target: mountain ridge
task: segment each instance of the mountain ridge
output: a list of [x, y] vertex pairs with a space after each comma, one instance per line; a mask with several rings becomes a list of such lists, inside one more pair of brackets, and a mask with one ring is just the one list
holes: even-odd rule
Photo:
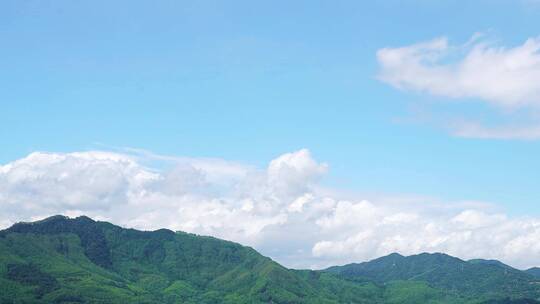
[[[321, 271], [287, 269], [252, 248], [220, 239], [164, 229], [145, 231], [123, 228], [107, 222], [96, 221], [86, 216], [71, 218], [59, 215], [33, 222], [20, 222], [0, 232], [0, 285], [5, 292], [0, 295], [0, 303], [116, 303], [120, 302], [141, 303], [383, 303], [497, 303], [487, 301], [507, 301], [502, 303], [531, 303], [540, 298], [540, 290], [537, 279], [532, 275], [512, 268], [497, 261], [480, 260], [466, 261], [441, 253], [404, 256], [396, 253], [367, 262], [332, 267]], [[459, 281], [472, 285], [467, 289]]]
[[392, 254], [362, 263], [353, 263], [342, 266], [335, 266], [323, 270], [346, 279], [360, 282], [373, 281], [381, 284], [392, 281], [423, 281], [436, 288], [449, 290], [457, 294], [473, 296], [479, 292], [494, 296], [498, 293], [517, 293], [526, 297], [537, 297], [537, 288], [531, 288], [530, 284], [539, 285], [539, 279], [528, 273], [511, 267], [499, 261], [475, 259], [467, 261], [442, 253], [423, 253], [406, 257], [398, 254]]
[[526, 272], [538, 278], [540, 278], [540, 267], [531, 267], [533, 268], [526, 269], [525, 272]]

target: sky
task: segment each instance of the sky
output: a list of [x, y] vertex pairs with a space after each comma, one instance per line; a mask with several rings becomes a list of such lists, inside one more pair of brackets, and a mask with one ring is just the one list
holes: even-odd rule
[[312, 268], [367, 260], [396, 251], [405, 254], [441, 251], [464, 258], [496, 258], [520, 268], [540, 265], [540, 158], [540, 2], [531, 0], [422, 1], [418, 0], [352, 1], [31, 1], [1, 1], [0, 7], [0, 227], [61, 213], [73, 216], [84, 214], [124, 226], [145, 229], [167, 228], [220, 237], [249, 245], [289, 267]]

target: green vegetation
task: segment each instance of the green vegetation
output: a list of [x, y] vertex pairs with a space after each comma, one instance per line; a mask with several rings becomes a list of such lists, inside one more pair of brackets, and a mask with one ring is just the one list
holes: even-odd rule
[[[473, 299], [483, 301], [496, 300], [510, 303], [514, 300], [521, 300], [526, 299], [530, 301], [539, 297], [540, 293], [540, 281], [532, 275], [513, 268], [498, 261], [476, 259], [478, 260], [465, 261], [440, 253], [430, 254], [426, 253], [405, 257], [395, 253], [369, 262], [332, 267], [325, 270], [344, 279], [359, 282], [373, 282], [387, 286], [391, 283], [399, 282], [401, 284], [408, 282], [420, 283], [425, 284], [401, 288], [403, 291], [424, 289], [424, 296], [430, 297], [418, 302], [428, 303], [433, 299], [449, 301]], [[426, 286], [434, 290], [425, 289]]]
[[366, 263], [334, 267], [324, 271], [290, 270], [261, 255], [251, 248], [218, 239], [162, 229], [150, 232], [123, 228], [104, 222], [96, 222], [86, 217], [71, 219], [59, 215], [42, 221], [30, 223], [20, 223], [0, 232], [0, 303], [241, 303], [412, 303], [533, 303], [540, 295], [540, 285], [533, 276], [497, 262], [478, 260], [467, 262], [441, 254], [404, 257], [395, 254]]
[[540, 268], [538, 267], [532, 267], [534, 268], [527, 269], [525, 272], [529, 274], [534, 276], [535, 277], [540, 278]]

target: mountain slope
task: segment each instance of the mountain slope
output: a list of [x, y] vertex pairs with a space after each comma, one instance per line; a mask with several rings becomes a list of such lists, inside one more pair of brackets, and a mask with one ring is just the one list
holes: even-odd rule
[[534, 303], [540, 294], [537, 280], [530, 275], [495, 261], [476, 260], [467, 262], [442, 254], [424, 254], [408, 257], [395, 254], [365, 263], [334, 267], [324, 271], [298, 270], [287, 269], [248, 247], [214, 238], [167, 230], [145, 231], [126, 229], [104, 222], [97, 222], [85, 216], [72, 219], [62, 216], [56, 216], [37, 222], [16, 224], [0, 233], [0, 303], [245, 303], [353, 303], [376, 304], [431, 303]]
[[348, 302], [361, 303], [378, 289], [372, 284], [333, 283], [341, 286], [342, 295], [338, 294], [316, 282], [323, 280], [330, 282], [337, 281], [332, 276], [311, 271], [305, 273], [287, 269], [247, 247], [214, 238], [162, 230], [147, 232], [121, 228], [105, 222], [96, 222], [86, 217], [71, 219], [61, 216], [55, 216], [42, 221], [31, 223], [19, 223], [0, 233], [0, 283], [4, 292], [0, 296], [0, 302], [9, 303], [11, 299], [18, 299], [25, 303], [87, 303], [267, 303], [339, 303]]
[[440, 253], [429, 254], [425, 253], [406, 257], [395, 253], [368, 262], [332, 267], [325, 270], [330, 273], [338, 275], [343, 278], [359, 282], [373, 281], [379, 284], [384, 284], [395, 281], [418, 281], [425, 282], [429, 286], [444, 291], [449, 294], [479, 298], [503, 297], [510, 295], [519, 298], [537, 298], [540, 294], [540, 281], [531, 275], [513, 268], [498, 261], [484, 260], [477, 260], [465, 261]]
[[524, 271], [527, 273], [534, 276], [535, 277], [540, 279], [540, 268], [538, 267], [532, 267], [534, 268], [530, 268]]

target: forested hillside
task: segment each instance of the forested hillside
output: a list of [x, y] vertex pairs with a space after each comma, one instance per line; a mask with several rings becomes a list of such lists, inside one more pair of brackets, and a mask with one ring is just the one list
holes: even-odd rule
[[468, 262], [440, 254], [428, 254], [406, 257], [395, 254], [366, 263], [335, 267], [322, 271], [288, 269], [248, 247], [222, 240], [163, 229], [151, 232], [126, 229], [104, 222], [98, 222], [86, 217], [71, 218], [55, 216], [38, 222], [17, 224], [0, 232], [0, 303], [483, 303], [532, 303], [540, 295], [538, 282], [534, 276], [504, 265], [479, 261]]

